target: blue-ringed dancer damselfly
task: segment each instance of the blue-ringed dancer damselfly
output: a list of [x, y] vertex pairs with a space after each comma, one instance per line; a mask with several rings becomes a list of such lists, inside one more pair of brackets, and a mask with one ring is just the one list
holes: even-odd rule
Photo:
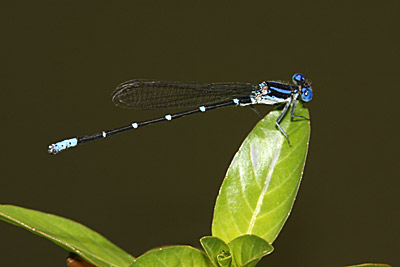
[[134, 122], [129, 125], [89, 135], [67, 139], [50, 145], [47, 150], [51, 154], [56, 154], [62, 151], [86, 142], [102, 139], [121, 132], [164, 121], [168, 121], [188, 115], [203, 112], [221, 107], [234, 106], [246, 106], [258, 104], [266, 104], [271, 105], [280, 104], [284, 104], [283, 110], [276, 120], [276, 125], [285, 137], [290, 145], [289, 137], [280, 125], [281, 120], [291, 106], [291, 116], [297, 118], [308, 119], [307, 118], [295, 115], [295, 107], [298, 99], [304, 102], [310, 102], [313, 96], [312, 89], [310, 85], [302, 74], [297, 73], [292, 76], [293, 85], [285, 83], [272, 81], [265, 81], [258, 84], [232, 82], [218, 83], [148, 80], [144, 79], [131, 80], [118, 85], [112, 95], [112, 100], [116, 106], [127, 108], [142, 109], [167, 109], [184, 108], [198, 106], [197, 108], [181, 112], [170, 114], [154, 119], [138, 122]]

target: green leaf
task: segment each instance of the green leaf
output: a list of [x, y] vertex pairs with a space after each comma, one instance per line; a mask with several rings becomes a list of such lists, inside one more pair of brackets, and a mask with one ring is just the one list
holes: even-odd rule
[[201, 244], [207, 255], [215, 267], [216, 266], [230, 266], [231, 262], [231, 255], [229, 252], [230, 248], [229, 247], [225, 242], [218, 238], [216, 237], [208, 236], [200, 239]]
[[391, 265], [379, 263], [362, 263], [364, 264], [360, 264], [348, 266], [346, 267], [391, 267]]
[[[310, 125], [309, 120], [293, 118], [288, 113], [280, 124], [288, 135], [293, 147], [289, 147], [287, 140], [277, 128], [275, 122], [282, 110], [274, 110], [258, 123], [245, 140], [236, 154], [229, 168], [219, 193], [214, 211], [212, 230], [213, 236], [217, 236], [226, 242], [228, 242], [241, 235], [252, 234], [256, 235], [271, 243], [275, 240], [291, 211], [300, 183], [307, 153], [310, 133]], [[301, 102], [296, 107], [296, 115], [309, 117], [308, 111]]]
[[135, 267], [164, 267], [168, 266], [181, 267], [187, 267], [191, 266], [202, 267], [209, 267], [213, 266], [211, 262], [203, 252], [199, 250], [189, 246], [173, 246], [169, 247], [165, 247], [152, 250], [148, 252], [137, 258], [135, 262], [130, 266]]
[[228, 251], [221, 251], [221, 254], [217, 255], [217, 261], [219, 265], [216, 266], [227, 267], [233, 266], [232, 265], [232, 256], [230, 252]]
[[229, 243], [230, 250], [234, 259], [236, 266], [241, 266], [252, 267], [256, 265], [260, 259], [273, 251], [273, 247], [267, 242], [263, 239], [257, 236], [253, 235], [244, 235], [239, 237], [238, 237], [233, 240]]
[[104, 267], [107, 266], [128, 266], [133, 262], [134, 258], [102, 236], [96, 232], [79, 223], [73, 221], [62, 217], [25, 208], [9, 205], [0, 205], [0, 219], [25, 229], [48, 239], [67, 250], [79, 255], [88, 262], [95, 265]]

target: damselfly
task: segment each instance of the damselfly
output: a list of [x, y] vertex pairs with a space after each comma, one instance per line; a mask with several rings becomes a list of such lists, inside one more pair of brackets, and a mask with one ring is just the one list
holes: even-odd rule
[[118, 133], [156, 123], [164, 121], [170, 121], [188, 115], [203, 112], [221, 107], [234, 106], [247, 106], [257, 104], [266, 104], [271, 105], [280, 104], [284, 104], [283, 110], [276, 120], [276, 125], [287, 140], [290, 146], [289, 137], [281, 126], [280, 123], [283, 117], [292, 105], [291, 116], [297, 118], [308, 119], [304, 117], [295, 115], [295, 109], [296, 103], [299, 99], [304, 102], [308, 102], [312, 99], [313, 95], [311, 87], [302, 74], [296, 73], [292, 78], [294, 85], [273, 81], [265, 81], [258, 84], [232, 82], [218, 83], [148, 80], [144, 79], [131, 80], [118, 85], [112, 95], [112, 100], [116, 106], [127, 108], [142, 109], [168, 109], [184, 108], [198, 106], [198, 108], [171, 114], [149, 120], [138, 122], [134, 122], [125, 126], [89, 135], [67, 139], [50, 145], [47, 150], [51, 154], [55, 154], [67, 149], [87, 142], [105, 138]]

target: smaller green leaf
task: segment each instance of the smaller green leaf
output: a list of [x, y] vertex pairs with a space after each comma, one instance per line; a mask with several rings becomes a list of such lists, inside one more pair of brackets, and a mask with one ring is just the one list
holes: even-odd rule
[[228, 251], [221, 251], [221, 254], [217, 255], [217, 259], [219, 266], [224, 267], [230, 267], [232, 264], [232, 256], [230, 252]]
[[134, 259], [133, 257], [96, 232], [79, 223], [73, 221], [62, 217], [25, 208], [9, 205], [0, 205], [0, 219], [7, 222], [23, 228], [38, 235], [46, 238], [69, 251], [81, 256], [88, 262], [95, 265], [104, 267], [109, 266], [128, 266]]
[[231, 262], [231, 255], [229, 251], [229, 246], [223, 241], [217, 237], [209, 236], [207, 236], [200, 239], [200, 242], [207, 255], [215, 267], [216, 266], [230, 266]]
[[243, 235], [238, 237], [233, 240], [228, 244], [234, 260], [237, 266], [242, 266], [251, 267], [255, 266], [261, 258], [269, 254], [274, 250], [272, 245], [263, 239], [255, 235]]
[[380, 263], [362, 263], [364, 264], [360, 264], [348, 266], [346, 267], [391, 267], [391, 265]]
[[209, 267], [213, 266], [211, 262], [203, 252], [199, 250], [189, 246], [173, 246], [169, 247], [165, 247], [152, 250], [149, 251], [137, 258], [131, 266], [134, 267], [167, 267], [165, 266], [184, 267], [194, 266], [199, 267]]

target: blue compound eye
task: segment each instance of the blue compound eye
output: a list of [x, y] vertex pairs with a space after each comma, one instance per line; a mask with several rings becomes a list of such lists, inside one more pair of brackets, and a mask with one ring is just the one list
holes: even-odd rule
[[294, 74], [292, 78], [293, 82], [297, 85], [301, 85], [305, 82], [305, 78], [304, 75], [300, 74], [302, 73], [297, 73], [295, 74]]
[[301, 97], [304, 102], [308, 102], [312, 100], [313, 96], [312, 89], [310, 88], [302, 88], [301, 93]]

